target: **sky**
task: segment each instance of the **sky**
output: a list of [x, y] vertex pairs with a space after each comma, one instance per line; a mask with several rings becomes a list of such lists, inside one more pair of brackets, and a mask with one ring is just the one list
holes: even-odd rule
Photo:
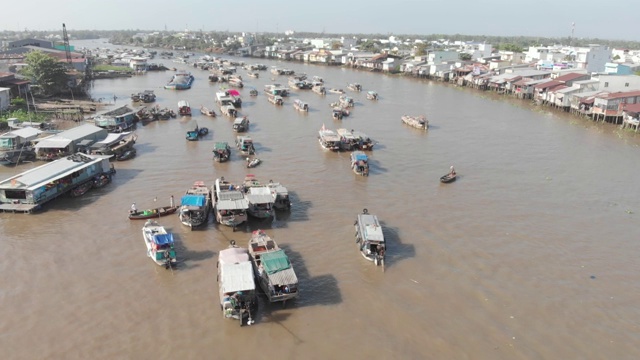
[[302, 32], [348, 33], [397, 35], [402, 34], [431, 35], [429, 34], [551, 37], [556, 38], [572, 36], [572, 23], [575, 23], [574, 34], [575, 38], [593, 38], [640, 41], [640, 32], [636, 31], [637, 15], [640, 11], [640, 0], [619, 0], [610, 2], [590, 0], [570, 0], [560, 1], [542, 0], [528, 1], [506, 0], [459, 0], [455, 1], [437, 0], [312, 0], [279, 1], [275, 0], [164, 0], [142, 1], [118, 0], [24, 0], [16, 3], [13, 10], [30, 9], [15, 17], [0, 13], [0, 29], [19, 31], [24, 29], [61, 31], [62, 23], [66, 24], [67, 31], [72, 34], [74, 30], [160, 30], [191, 31], [276, 32], [283, 33], [287, 30]]

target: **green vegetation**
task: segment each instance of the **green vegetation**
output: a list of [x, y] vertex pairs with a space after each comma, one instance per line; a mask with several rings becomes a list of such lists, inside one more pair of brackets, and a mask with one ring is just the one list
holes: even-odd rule
[[68, 77], [66, 73], [65, 65], [54, 58], [40, 51], [31, 51], [25, 57], [25, 62], [28, 66], [21, 71], [22, 74], [30, 79], [41, 91], [43, 95], [56, 95], [65, 91], [68, 87]]
[[32, 112], [28, 112], [24, 110], [14, 110], [16, 111], [11, 111], [7, 113], [3, 113], [0, 117], [0, 122], [5, 122], [11, 118], [16, 118], [21, 121], [42, 122], [47, 121], [49, 117], [45, 114]]
[[96, 65], [93, 67], [93, 71], [96, 72], [116, 71], [119, 72], [129, 72], [133, 73], [134, 71], [132, 68], [123, 66], [102, 65]]

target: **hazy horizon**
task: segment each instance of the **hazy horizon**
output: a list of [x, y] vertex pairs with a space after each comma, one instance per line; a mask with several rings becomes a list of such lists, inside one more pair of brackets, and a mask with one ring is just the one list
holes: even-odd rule
[[[113, 0], [108, 3], [72, 0], [62, 3], [39, 0], [27, 0], [25, 5], [38, 11], [30, 13], [28, 17], [17, 17], [3, 21], [4, 30], [15, 31], [58, 31], [64, 22], [70, 35], [75, 30], [94, 30], [101, 31], [124, 30], [217, 31], [282, 33], [286, 31], [337, 34], [427, 35], [440, 34], [478, 36], [515, 36], [557, 38], [594, 38], [614, 40], [640, 41], [638, 34], [630, 30], [640, 4], [630, 0], [621, 0], [615, 3], [617, 8], [625, 11], [598, 12], [602, 3], [590, 0], [562, 3], [540, 0], [531, 7], [521, 6], [514, 8], [514, 2], [503, 0], [487, 0], [480, 2], [465, 0], [452, 4], [445, 2], [429, 0], [399, 0], [390, 5], [382, 2], [357, 0], [346, 2], [331, 0], [322, 1], [321, 5], [294, 3], [287, 5], [254, 0], [215, 6], [199, 0], [185, 0], [177, 4], [173, 1], [159, 0], [139, 11], [123, 0]], [[184, 17], [176, 13], [178, 9], [184, 10]], [[87, 16], [99, 10], [100, 16]]]

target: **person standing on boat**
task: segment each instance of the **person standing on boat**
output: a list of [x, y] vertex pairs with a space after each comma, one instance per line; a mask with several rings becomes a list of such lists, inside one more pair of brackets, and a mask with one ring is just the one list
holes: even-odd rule
[[132, 203], [130, 213], [132, 213], [132, 214], [137, 212], [136, 204], [134, 203]]
[[452, 176], [456, 176], [456, 172], [453, 166], [450, 166], [450, 171], [449, 175]]

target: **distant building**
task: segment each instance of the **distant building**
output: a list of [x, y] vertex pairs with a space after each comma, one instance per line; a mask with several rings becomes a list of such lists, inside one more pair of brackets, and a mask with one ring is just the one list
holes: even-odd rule
[[52, 41], [37, 39], [29, 38], [20, 40], [12, 41], [8, 43], [8, 49], [14, 48], [18, 48], [28, 46], [33, 46], [42, 48], [53, 49], [54, 45]]

